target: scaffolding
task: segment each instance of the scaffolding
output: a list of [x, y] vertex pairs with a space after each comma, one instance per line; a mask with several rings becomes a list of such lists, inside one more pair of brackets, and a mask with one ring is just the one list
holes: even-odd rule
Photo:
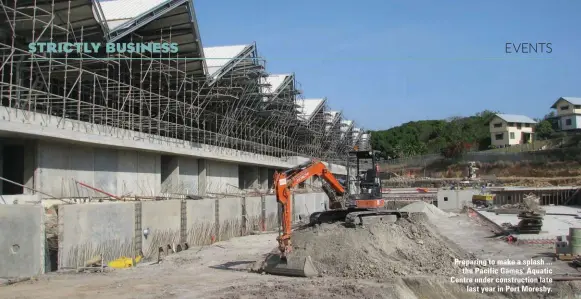
[[[25, 119], [40, 118], [58, 118], [53, 125], [63, 128], [72, 122], [83, 125], [86, 130], [106, 130], [108, 134], [123, 138], [154, 140], [191, 146], [210, 145], [281, 158], [299, 156], [341, 159], [354, 144], [351, 133], [339, 131], [327, 130], [326, 105], [308, 119], [301, 118], [296, 102], [303, 97], [293, 73], [275, 90], [268, 88], [265, 60], [260, 57], [254, 45], [245, 53], [243, 59], [235, 59], [215, 77], [207, 76], [201, 45], [197, 30], [192, 30], [193, 8], [190, 1], [184, 0], [169, 1], [164, 5], [113, 29], [108, 28], [98, 1], [84, 0], [4, 0], [0, 5], [0, 91], [1, 103], [8, 113], [22, 113]], [[102, 51], [95, 53], [30, 53], [27, 45], [32, 42], [112, 43], [142, 42], [178, 43], [180, 51], [175, 54], [113, 54]]]

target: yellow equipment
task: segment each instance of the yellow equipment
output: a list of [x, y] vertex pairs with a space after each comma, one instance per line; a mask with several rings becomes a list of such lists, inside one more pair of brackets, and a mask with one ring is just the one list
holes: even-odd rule
[[[132, 258], [126, 257], [121, 257], [117, 259], [109, 262], [107, 266], [110, 268], [114, 268], [118, 269], [125, 268], [129, 268], [135, 266]], [[142, 258], [141, 256], [137, 256], [136, 258], [135, 256], [135, 264], [139, 263], [140, 262]]]
[[478, 206], [486, 206], [484, 207], [492, 206], [494, 202], [494, 195], [492, 194], [485, 194], [481, 195], [473, 195], [472, 197], [472, 201], [473, 205]]

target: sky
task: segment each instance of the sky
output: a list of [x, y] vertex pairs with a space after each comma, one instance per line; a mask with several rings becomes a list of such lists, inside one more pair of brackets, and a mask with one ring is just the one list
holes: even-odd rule
[[[541, 117], [550, 111], [550, 106], [561, 96], [581, 96], [581, 27], [579, 20], [581, 0], [491, 0], [487, 1], [377, 0], [347, 1], [315, 0], [271, 1], [247, 0], [197, 0], [194, 4], [204, 47], [256, 43], [260, 55], [266, 59], [268, 73], [295, 73], [305, 98], [327, 98], [330, 109], [343, 111], [344, 115], [366, 129], [385, 129], [411, 121], [471, 115], [486, 109], [505, 113]], [[551, 43], [552, 53], [535, 53], [506, 53], [506, 43], [544, 43]]]

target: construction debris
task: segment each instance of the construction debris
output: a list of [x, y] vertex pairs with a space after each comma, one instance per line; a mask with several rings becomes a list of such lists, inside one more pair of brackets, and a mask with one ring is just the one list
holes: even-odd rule
[[516, 228], [519, 234], [536, 234], [540, 233], [543, 223], [543, 215], [539, 214], [535, 212], [524, 211], [517, 215], [519, 219], [521, 219]]
[[521, 234], [536, 234], [540, 233], [542, 227], [543, 221], [543, 213], [541, 213], [542, 209], [540, 207], [540, 198], [533, 194], [529, 194], [523, 198], [523, 203], [526, 209], [518, 214], [518, 218], [522, 220], [517, 224], [517, 231]]

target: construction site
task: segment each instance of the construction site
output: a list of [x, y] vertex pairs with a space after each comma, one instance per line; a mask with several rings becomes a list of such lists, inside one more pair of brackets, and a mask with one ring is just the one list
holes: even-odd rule
[[[333, 107], [331, 98], [307, 98], [292, 70], [285, 74], [270, 73], [256, 43], [205, 47], [192, 0], [3, 0], [0, 6], [0, 298], [394, 298], [403, 299], [438, 298], [581, 298], [581, 194], [579, 185], [517, 186], [501, 179], [483, 177], [472, 162], [460, 179], [412, 176], [404, 171], [383, 168], [376, 151], [371, 148], [370, 133]], [[177, 53], [45, 52], [31, 50], [32, 43], [106, 44], [151, 43], [176, 44]]]

